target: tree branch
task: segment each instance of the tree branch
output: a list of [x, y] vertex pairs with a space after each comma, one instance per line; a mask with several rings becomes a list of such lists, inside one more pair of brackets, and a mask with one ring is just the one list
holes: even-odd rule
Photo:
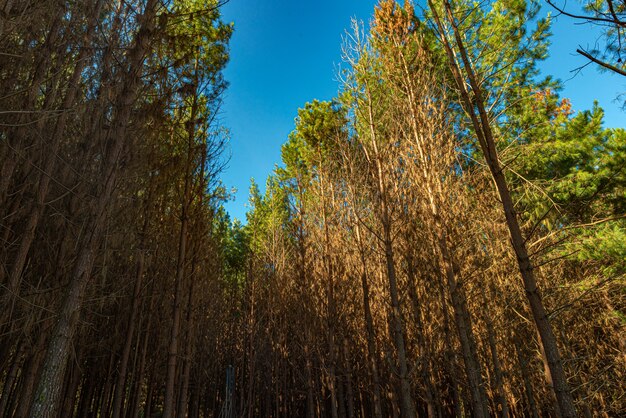
[[623, 76], [626, 76], [626, 71], [623, 70], [617, 67], [605, 62], [598, 59], [593, 56], [580, 48], [579, 47], [576, 51], [576, 52], [584, 56], [595, 63], [603, 67]]

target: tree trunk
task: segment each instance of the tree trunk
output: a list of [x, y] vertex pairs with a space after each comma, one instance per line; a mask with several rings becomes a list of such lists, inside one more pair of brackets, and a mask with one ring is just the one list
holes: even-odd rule
[[123, 148], [126, 129], [129, 122], [132, 106], [135, 101], [140, 82], [142, 64], [151, 39], [158, 0], [148, 0], [144, 13], [140, 18], [140, 28], [135, 39], [135, 44], [129, 55], [129, 63], [130, 73], [120, 95], [120, 102], [111, 135], [113, 143], [107, 156], [103, 170], [104, 185], [97, 199], [93, 216], [88, 220], [87, 235], [78, 254], [67, 294], [63, 303], [60, 315], [50, 342], [44, 366], [30, 414], [31, 418], [45, 418], [52, 417], [59, 399], [70, 346], [74, 336], [83, 299], [91, 274], [95, 256], [105, 224], [106, 210], [111, 201], [118, 172], [118, 161]]
[[[499, 159], [492, 130], [486, 108], [485, 96], [476, 76], [448, 0], [443, 1], [447, 19], [452, 28], [454, 37], [471, 90], [467, 90], [466, 83], [451, 44], [448, 38], [446, 29], [432, 0], [429, 0], [429, 5], [439, 30], [439, 35], [448, 56], [449, 65], [461, 94], [463, 107], [470, 116], [484, 156], [493, 178], [502, 204], [513, 247], [529, 304], [545, 352], [553, 382], [558, 405], [562, 418], [575, 418], [577, 414], [573, 399], [563, 367], [556, 339], [538, 288], [532, 264], [529, 257], [508, 186]], [[473, 101], [470, 97], [470, 91], [473, 93]]]
[[[333, 266], [329, 248], [330, 241], [328, 221], [326, 213], [327, 209], [326, 196], [324, 192], [324, 176], [320, 167], [318, 174], [322, 208], [322, 220], [324, 231], [324, 244], [323, 257], [324, 261], [327, 297], [327, 315], [329, 354], [328, 352], [329, 366], [328, 387], [331, 397], [331, 418], [339, 418], [339, 401], [337, 391], [337, 384], [336, 367], [337, 359], [335, 343], [335, 311], [334, 288]], [[318, 160], [321, 166], [323, 161], [321, 154], [318, 148]]]
[[[497, 411], [502, 418], [508, 418], [509, 414], [508, 407], [504, 385], [504, 381], [502, 369], [498, 353], [493, 322], [490, 315], [486, 314], [484, 318], [487, 330], [489, 347], [495, 376], [496, 396], [496, 403], [499, 408]], [[487, 302], [484, 291], [482, 292], [485, 305]]]
[[146, 399], [144, 407], [144, 417], [152, 417], [153, 397], [153, 393], [155, 384], [154, 380], [154, 376], [151, 374], [148, 380], [146, 394]]
[[[21, 241], [9, 276], [8, 293], [10, 303], [20, 295], [19, 288], [26, 259], [35, 235], [39, 220], [45, 209], [45, 200], [48, 194], [49, 184], [58, 158], [57, 154], [62, 136], [64, 132], [69, 112], [62, 112], [53, 129], [52, 134], [47, 143], [46, 155], [42, 171], [36, 184], [37, 191], [34, 204], [27, 220], [25, 229], [21, 232]], [[76, 59], [76, 63], [68, 84], [68, 89], [62, 103], [62, 109], [69, 109], [73, 107], [80, 83], [80, 78], [86, 63], [87, 54], [91, 51], [90, 47], [95, 30], [97, 18], [104, 0], [99, 0], [93, 9], [93, 13], [89, 18], [89, 24], [82, 47]]]
[[90, 368], [86, 367], [81, 386], [80, 396], [77, 414], [78, 417], [84, 417], [89, 416], [90, 410], [90, 406], [95, 386], [95, 382], [93, 377], [89, 376]]
[[[22, 370], [23, 375], [21, 385], [18, 407], [14, 417], [19, 418], [25, 418], [31, 405], [37, 401], [36, 397], [33, 403], [32, 394], [36, 381], [41, 369], [41, 365], [45, 354], [44, 349], [45, 348], [46, 332], [41, 331], [33, 348], [32, 353], [27, 365]], [[59, 383], [62, 389], [63, 385], [63, 382], [62, 379]]]
[[402, 417], [407, 418], [415, 418], [415, 409], [411, 393], [411, 387], [409, 379], [404, 336], [404, 327], [401, 312], [392, 240], [391, 221], [388, 202], [386, 178], [379, 153], [372, 106], [373, 105], [367, 85], [366, 90], [368, 98], [368, 112], [370, 136], [374, 150], [374, 161], [376, 173], [377, 189], [379, 197], [378, 202], [379, 217], [383, 230], [383, 242], [385, 257], [387, 277], [391, 302], [391, 321], [392, 335], [395, 346], [398, 363], [398, 377], [400, 381], [401, 403]]
[[345, 367], [346, 390], [347, 404], [347, 418], [354, 418], [355, 414], [354, 397], [354, 393], [352, 379], [352, 368], [349, 355], [348, 343], [348, 339], [344, 336], [343, 343], [343, 351]]
[[466, 370], [472, 402], [473, 414], [476, 418], [483, 417], [488, 417], [488, 413], [484, 383], [482, 377], [480, 364], [478, 357], [470, 319], [464, 295], [456, 279], [451, 265], [445, 266], [448, 288], [453, 307], [455, 322], [461, 344], [463, 358]]
[[[429, 213], [433, 239], [437, 245], [439, 261], [443, 267], [449, 292], [453, 307], [455, 322], [458, 332], [472, 400], [473, 414], [476, 418], [488, 417], [488, 405], [472, 327], [471, 318], [467, 305], [466, 298], [461, 288], [458, 265], [455, 260], [448, 236], [448, 226], [442, 217], [438, 202], [445, 201], [443, 175], [435, 170], [432, 164], [436, 150], [425, 141], [423, 132], [418, 124], [422, 119], [414, 104], [419, 103], [421, 99], [412, 79], [408, 64], [403, 53], [399, 51], [399, 57], [406, 95], [408, 100], [407, 107], [411, 111], [410, 123], [414, 146], [417, 151], [418, 163], [417, 168], [420, 185], [424, 190]], [[436, 144], [443, 150], [443, 154], [450, 146], [444, 137], [444, 144]]]
[[415, 268], [412, 257], [407, 257], [407, 270], [409, 292], [409, 296], [412, 301], [412, 307], [417, 337], [417, 342], [421, 366], [420, 368], [422, 380], [424, 385], [425, 399], [427, 406], [427, 412], [428, 418], [435, 418], [435, 404], [433, 392], [434, 392], [430, 373], [431, 353], [423, 331], [423, 323], [421, 313], [419, 298], [416, 289], [417, 284], [415, 276]]
[[[41, 50], [36, 51], [32, 74], [30, 77], [30, 85], [26, 92], [26, 96], [21, 104], [21, 110], [27, 111], [35, 111], [36, 105], [41, 85], [44, 80], [55, 49], [59, 46], [56, 44], [61, 33], [61, 25], [63, 16], [67, 11], [65, 7], [58, 7], [54, 15], [44, 43]], [[7, 196], [15, 170], [20, 160], [20, 155], [27, 145], [28, 133], [27, 129], [31, 115], [25, 113], [19, 115], [14, 128], [9, 130], [7, 137], [7, 141], [9, 150], [2, 164], [0, 171], [0, 208], [5, 208]]]
[[[193, 294], [194, 285], [193, 276], [192, 277], [188, 297], [187, 320], [187, 327], [188, 331], [187, 336], [187, 347], [182, 376], [182, 384], [180, 392], [178, 412], [177, 416], [181, 418], [187, 416], [188, 400], [188, 394], [191, 372], [192, 361], [194, 357], [194, 342], [195, 335], [194, 331], [193, 316], [194, 303]], [[192, 267], [192, 273], [196, 268]]]
[[[130, 405], [130, 413], [126, 414], [131, 418], [138, 418], [140, 409], [139, 407], [141, 396], [143, 392], [145, 373], [146, 360], [150, 331], [151, 321], [153, 316], [152, 313], [153, 299], [151, 299], [150, 308], [148, 314], [148, 318], [142, 343], [139, 364], [139, 369], [135, 381], [135, 388], [134, 403]], [[146, 402], [149, 400], [146, 397]]]
[[197, 114], [199, 109], [198, 96], [194, 90], [193, 102], [190, 112], [190, 117], [187, 123], [187, 158], [184, 175], [184, 188], [181, 207], [181, 225], [180, 229], [175, 284], [175, 293], [173, 309], [173, 315], [168, 352], [168, 357], [166, 383], [163, 418], [173, 418], [176, 398], [175, 384], [177, 367], [179, 338], [181, 315], [181, 307], [183, 296], [186, 257], [187, 249], [189, 213], [191, 201], [191, 183], [194, 168], [193, 164]]
[[[144, 252], [142, 243], [138, 252], [137, 271], [135, 279], [135, 284], [132, 299], [132, 306], [126, 334], [124, 346], [122, 352], [113, 400], [112, 415], [113, 418], [119, 418], [125, 394], [128, 364], [134, 336], [136, 323], [139, 309], [142, 281], [144, 270]], [[146, 232], [144, 227], [143, 237]]]
[[532, 418], [539, 418], [539, 414], [537, 408], [532, 385], [530, 377], [528, 373], [528, 363], [522, 351], [522, 348], [517, 340], [517, 336], [514, 342], [516, 351], [518, 364], [522, 375], [522, 379], [524, 383], [524, 393], [526, 397], [528, 409], [528, 415]]
[[360, 229], [357, 223], [355, 228], [363, 272], [361, 274], [361, 284], [363, 295], [364, 314], [367, 333], [368, 361], [373, 383], [373, 392], [374, 418], [382, 418], [381, 395], [381, 388], [378, 367], [378, 355], [375, 342], [375, 332], [370, 303], [370, 294], [367, 273], [367, 268], [365, 255], [361, 238]]
[[[77, 393], [81, 379], [81, 371], [79, 367], [73, 366], [70, 373], [68, 377], [67, 387], [65, 393], [63, 397], [63, 402], [60, 417], [73, 417], [75, 408]], [[78, 362], [80, 357], [77, 353], [77, 360]]]
[[6, 375], [4, 379], [4, 383], [2, 392], [2, 396], [0, 398], [0, 417], [4, 417], [9, 401], [10, 393], [12, 392], [14, 383], [17, 377], [18, 372], [21, 367], [22, 363], [22, 358], [24, 351], [24, 343], [22, 338], [18, 343], [13, 359], [11, 366]]

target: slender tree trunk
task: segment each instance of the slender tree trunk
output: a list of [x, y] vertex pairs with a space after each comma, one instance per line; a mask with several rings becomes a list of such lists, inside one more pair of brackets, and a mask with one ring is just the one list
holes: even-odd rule
[[[308, 304], [307, 277], [307, 249], [304, 236], [304, 220], [305, 216], [303, 198], [303, 190], [300, 184], [298, 184], [299, 201], [298, 220], [299, 224], [298, 231], [298, 243], [299, 263], [298, 267], [299, 285], [300, 296], [303, 304]], [[310, 349], [311, 337], [311, 330], [306, 323], [303, 335], [303, 350], [305, 366], [306, 404], [306, 418], [314, 418], [316, 409], [314, 391], [313, 368]], [[303, 319], [308, 319], [308, 316]]]
[[[408, 101], [407, 107], [410, 111], [410, 123], [413, 142], [419, 161], [417, 169], [421, 186], [425, 190], [427, 203], [433, 229], [433, 237], [437, 246], [439, 258], [443, 267], [453, 307], [456, 326], [458, 332], [472, 400], [473, 414], [476, 418], [488, 417], [488, 411], [487, 398], [476, 348], [476, 344], [472, 328], [471, 317], [468, 309], [465, 295], [461, 289], [459, 269], [455, 261], [448, 237], [448, 226], [442, 218], [438, 202], [445, 201], [442, 175], [432, 165], [436, 152], [442, 152], [445, 156], [445, 150], [450, 147], [444, 136], [444, 144], [437, 144], [443, 151], [436, 149], [425, 141], [423, 133], [418, 124], [422, 119], [415, 106], [421, 99], [412, 79], [407, 60], [400, 49], [398, 55], [404, 80], [404, 87]], [[436, 137], [437, 133], [433, 132], [431, 141]]]
[[[56, 44], [60, 35], [63, 16], [66, 11], [65, 7], [58, 7], [53, 17], [51, 25], [41, 49], [35, 55], [35, 60], [28, 90], [26, 96], [21, 104], [22, 108], [19, 110], [31, 111], [35, 110], [38, 97], [40, 93], [40, 87], [45, 78], [49, 65], [55, 50], [58, 46]], [[27, 145], [29, 120], [28, 119], [32, 117], [27, 113], [23, 113], [17, 120], [16, 127], [8, 132], [7, 141], [10, 145], [9, 150], [0, 170], [0, 208], [6, 207], [6, 202], [7, 196], [15, 170], [18, 166], [18, 162], [22, 161], [21, 154]]]
[[411, 392], [411, 387], [408, 374], [408, 368], [404, 338], [404, 334], [395, 266], [393, 249], [391, 241], [391, 233], [388, 216], [384, 217], [383, 224], [384, 244], [387, 274], [391, 303], [393, 336], [397, 352], [398, 362], [398, 376], [400, 380], [401, 398], [401, 412], [403, 417], [411, 418], [415, 416], [415, 412]]
[[[137, 260], [135, 282], [133, 291], [131, 311], [122, 352], [113, 399], [112, 412], [112, 418], [119, 418], [122, 414], [127, 383], [128, 367], [136, 325], [140, 311], [141, 294], [145, 265], [145, 243], [151, 212], [152, 183], [148, 184], [148, 195], [145, 202], [144, 220], [140, 236], [139, 247], [137, 253]], [[137, 350], [139, 349], [140, 335], [138, 335], [136, 344]]]
[[[131, 418], [138, 418], [140, 409], [139, 408], [140, 401], [143, 391], [146, 365], [146, 361], [152, 316], [152, 309], [153, 303], [151, 300], [146, 328], [141, 345], [141, 349], [139, 364], [139, 369], [135, 381], [135, 388], [134, 403], [130, 405], [130, 412], [127, 416]], [[146, 397], [146, 402], [149, 400]]]
[[86, 367], [81, 386], [80, 396], [77, 414], [78, 417], [85, 417], [89, 415], [90, 409], [90, 404], [92, 399], [95, 386], [95, 381], [90, 375], [91, 367]]
[[5, 417], [5, 412], [9, 403], [10, 394], [13, 390], [13, 386], [17, 377], [19, 369], [21, 368], [22, 362], [22, 357], [24, 353], [24, 343], [22, 338], [18, 343], [15, 352], [11, 366], [7, 373], [5, 377], [3, 386], [2, 395], [0, 398], [0, 417]]
[[[548, 363], [553, 382], [558, 405], [562, 418], [572, 418], [578, 416], [562, 363], [556, 339], [537, 284], [533, 268], [518, 221], [513, 202], [499, 159], [492, 130], [486, 108], [485, 96], [478, 81], [451, 9], [449, 0], [444, 0], [443, 3], [448, 23], [451, 25], [455, 42], [463, 64], [463, 69], [472, 90], [467, 91], [466, 82], [450, 41], [447, 36], [446, 28], [440, 18], [433, 0], [429, 0], [429, 5], [438, 27], [441, 40], [448, 56], [449, 65], [461, 94], [463, 107], [470, 116], [484, 156], [493, 178], [502, 204], [511, 239], [511, 244], [516, 255], [526, 294]], [[474, 101], [470, 97], [470, 91], [473, 95]]]
[[[195, 336], [193, 319], [194, 301], [193, 295], [194, 287], [193, 274], [192, 277], [188, 296], [187, 319], [187, 327], [188, 331], [187, 336], [187, 347], [182, 376], [182, 383], [179, 400], [178, 417], [185, 417], [187, 413], [188, 403], [188, 393], [191, 374], [191, 368], [195, 350], [194, 340]], [[195, 265], [192, 269], [192, 272], [195, 271]]]
[[372, 107], [373, 103], [369, 91], [369, 87], [366, 86], [368, 101], [368, 120], [371, 140], [374, 148], [374, 160], [379, 199], [379, 215], [383, 230], [383, 242], [386, 266], [387, 277], [391, 302], [391, 316], [393, 340], [395, 345], [398, 363], [398, 377], [400, 381], [401, 401], [402, 414], [404, 418], [415, 418], [415, 409], [411, 393], [411, 387], [409, 379], [404, 336], [404, 327], [402, 319], [395, 265], [392, 237], [390, 211], [388, 203], [386, 178], [382, 164], [377, 142], [377, 137]]
[[[36, 183], [36, 192], [35, 202], [29, 215], [25, 228], [21, 234], [21, 241], [10, 272], [8, 286], [9, 303], [19, 296], [19, 289], [25, 262], [35, 236], [35, 232], [45, 208], [45, 203], [51, 179], [51, 173], [53, 173], [62, 136], [65, 131], [66, 124], [69, 112], [65, 111], [61, 113], [53, 129], [52, 134], [47, 143], [46, 155], [42, 170]], [[94, 5], [92, 13], [89, 17], [89, 26], [85, 35], [83, 45], [76, 59], [76, 63], [68, 84], [69, 86], [62, 103], [62, 109], [72, 109], [80, 85], [80, 78], [86, 63], [96, 25], [96, 20], [104, 0], [100, 0]]]
[[355, 228], [361, 261], [362, 266], [361, 281], [363, 296], [364, 314], [367, 333], [368, 361], [373, 383], [373, 390], [374, 418], [382, 418], [381, 395], [381, 387], [378, 366], [378, 355], [375, 342], [375, 332], [370, 303], [370, 293], [368, 281], [366, 260], [359, 226], [357, 224]]
[[[63, 405], [61, 411], [60, 417], [73, 417], [76, 404], [77, 393], [81, 379], [81, 372], [77, 366], [73, 366], [71, 370], [68, 381], [67, 388], [63, 397]], [[77, 362], [80, 357], [77, 353]]]
[[337, 405], [338, 417], [344, 418], [346, 417], [345, 396], [345, 390], [343, 380], [340, 375], [338, 377], [336, 374], [336, 381], [335, 379], [337, 398]]
[[[313, 390], [313, 375], [311, 357], [308, 346], [308, 343], [304, 343], [307, 344], [304, 346], [306, 383], [306, 412], [307, 418], [313, 418], [315, 415], [315, 410]], [[309, 333], [305, 331], [307, 337]], [[307, 340], [309, 338], [305, 337]]]
[[[175, 402], [175, 385], [176, 371], [178, 356], [178, 341], [180, 329], [180, 322], [184, 273], [184, 269], [186, 253], [188, 220], [187, 217], [187, 209], [184, 207], [181, 219], [181, 226], [179, 236], [178, 258], [173, 313], [173, 319], [171, 328], [170, 341], [168, 352], [168, 356], [165, 399], [164, 404], [164, 418], [173, 418]], [[185, 192], [186, 198], [189, 192]], [[186, 179], [186, 184], [190, 181]], [[187, 190], [188, 185], [184, 186]], [[187, 206], [184, 202], [183, 206]]]
[[451, 340], [452, 336], [450, 331], [448, 306], [443, 283], [438, 283], [438, 289], [440, 294], [442, 310], [443, 310], [443, 323], [445, 342], [445, 354], [444, 367], [451, 381], [454, 412], [455, 417], [460, 418], [464, 416], [462, 400], [458, 388], [458, 379], [456, 370], [456, 366], [454, 358], [454, 352], [452, 348]]
[[424, 325], [421, 316], [420, 304], [416, 289], [417, 285], [415, 275], [415, 268], [412, 257], [407, 257], [409, 297], [411, 298], [413, 306], [412, 307], [415, 322], [417, 338], [417, 343], [419, 350], [419, 354], [421, 361], [421, 365], [420, 369], [424, 387], [425, 399], [427, 406], [427, 412], [428, 418], [435, 418], [435, 404], [433, 392], [434, 393], [430, 372], [431, 353], [429, 349], [428, 344], [424, 335]]
[[522, 349], [517, 339], [514, 342], [516, 352], [518, 365], [520, 369], [522, 375], [522, 379], [524, 383], [524, 392], [526, 396], [527, 403], [529, 416], [533, 418], [538, 418], [539, 415], [534, 395], [531, 379], [528, 373], [528, 363], [522, 351]]
[[189, 418], [198, 418], [200, 409], [200, 398], [201, 388], [199, 382], [195, 382], [193, 386], [191, 399], [192, 398], [190, 407]]
[[129, 55], [129, 63], [130, 73], [121, 91], [120, 102], [111, 135], [113, 143], [107, 156], [103, 170], [104, 185], [97, 199], [93, 216], [88, 222], [87, 235], [78, 255], [67, 294], [63, 303], [60, 315], [50, 342], [44, 366], [30, 414], [31, 418], [45, 418], [52, 417], [59, 399], [70, 346], [75, 333], [80, 309], [91, 273], [96, 251], [105, 225], [106, 211], [112, 197], [118, 172], [118, 161], [123, 147], [126, 130], [130, 117], [132, 105], [134, 104], [139, 86], [144, 57], [148, 49], [152, 34], [158, 1], [148, 0], [144, 13], [140, 18], [140, 28], [135, 39], [135, 44]]
[[115, 366], [117, 357], [115, 352], [111, 352], [109, 359], [109, 363], [105, 379], [101, 398], [96, 410], [100, 415], [105, 416], [109, 416], [110, 409], [112, 400], [113, 388], [113, 370]]
[[176, 275], [172, 325], [169, 344], [164, 411], [163, 418], [173, 418], [175, 405], [175, 380], [176, 376], [181, 312], [181, 307], [183, 295], [187, 246], [187, 233], [192, 190], [193, 163], [194, 157], [193, 149], [195, 144], [197, 117], [199, 110], [198, 95], [196, 91], [197, 81], [198, 61], [196, 60], [195, 74], [194, 93], [189, 119], [187, 123], [187, 158], [185, 169], [183, 200], [181, 206], [181, 226], [180, 231]]
[[[143, 244], [140, 244], [140, 248], [138, 252], [137, 269], [133, 294], [131, 312], [128, 324], [124, 346], [122, 352], [113, 400], [112, 415], [113, 418], [119, 418], [121, 413], [124, 398], [126, 390], [126, 385], [128, 364], [134, 336], [139, 307], [144, 269], [144, 253]], [[147, 222], [146, 222], [142, 236], [145, 235]]]
[[[184, 360], [182, 371], [180, 378], [181, 385], [180, 389], [180, 393], [178, 399], [178, 411], [176, 416], [181, 417], [186, 417], [189, 404], [189, 389], [191, 366], [191, 357], [187, 356]], [[189, 351], [186, 352], [189, 354]]]
[[[454, 273], [454, 267], [447, 263], [445, 268], [448, 288], [453, 307], [455, 320], [462, 350], [463, 358], [466, 369], [472, 401], [473, 415], [476, 417], [487, 417], [488, 413], [485, 390], [482, 375], [471, 324], [464, 294], [460, 288]], [[444, 260], [450, 256], [446, 254], [443, 256]]]
[[[490, 315], [486, 314], [484, 318], [487, 330], [488, 340], [493, 368], [494, 369], [496, 392], [496, 402], [499, 407], [498, 411], [502, 418], [508, 418], [509, 414], [508, 405], [504, 385], [504, 380], [501, 363], [499, 358], [494, 329], [493, 322]], [[485, 305], [487, 302], [484, 290], [482, 290], [483, 297]]]
[[148, 379], [146, 395], [146, 399], [144, 407], [144, 417], [152, 417], [153, 397], [153, 393], [155, 384], [154, 377], [151, 373]]
[[343, 350], [345, 369], [346, 388], [347, 406], [347, 418], [354, 418], [355, 414], [354, 397], [354, 392], [352, 380], [352, 368], [349, 355], [348, 340], [345, 336], [343, 342]]
[[[45, 353], [46, 332], [41, 331], [33, 348], [33, 350], [27, 366], [23, 367], [22, 371], [23, 375], [20, 392], [18, 407], [15, 413], [15, 418], [26, 418], [29, 409], [33, 403], [32, 395], [36, 380], [40, 372]], [[62, 388], [63, 384], [62, 379], [59, 383]], [[35, 397], [35, 403], [37, 400]]]
[[[327, 213], [327, 209], [326, 196], [324, 192], [324, 174], [320, 167], [318, 174], [322, 208], [322, 220], [324, 231], [324, 245], [323, 256], [325, 267], [327, 299], [327, 316], [329, 353], [329, 366], [328, 387], [331, 397], [331, 414], [332, 418], [339, 418], [339, 410], [337, 388], [336, 364], [337, 360], [335, 342], [335, 308], [333, 267], [329, 247], [330, 240]], [[323, 163], [321, 153], [318, 148], [318, 160], [321, 166]]]
[[[254, 278], [251, 272], [251, 267], [249, 267], [248, 278], [250, 292], [249, 301], [250, 306], [248, 322], [249, 329], [248, 332], [248, 364], [247, 371], [248, 375], [247, 402], [248, 409], [247, 414], [248, 418], [252, 418], [254, 413], [254, 402], [253, 398], [254, 394], [254, 377], [256, 372], [255, 367], [256, 363], [255, 340], [256, 319], [255, 317], [256, 313], [255, 309], [256, 297]], [[279, 392], [277, 389], [277, 395]]]

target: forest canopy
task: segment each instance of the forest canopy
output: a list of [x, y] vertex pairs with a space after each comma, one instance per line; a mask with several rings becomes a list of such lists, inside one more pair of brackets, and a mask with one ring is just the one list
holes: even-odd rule
[[[343, 61], [336, 98], [304, 102], [281, 149], [281, 162], [261, 186], [252, 181], [245, 223], [229, 216], [224, 205], [232, 197], [220, 177], [227, 164], [228, 131], [218, 115], [229, 83], [224, 77], [234, 25], [222, 19], [222, 0], [0, 0], [0, 418], [83, 417], [137, 418], [142, 417], [402, 417], [621, 416], [626, 407], [626, 129], [604, 127], [604, 111], [597, 103], [587, 110], [574, 112], [558, 81], [540, 71], [550, 43], [550, 25], [537, 0], [430, 0], [418, 3], [380, 0], [368, 25], [354, 20], [342, 45]], [[605, 25], [605, 52], [584, 51], [592, 62], [619, 74], [623, 69], [624, 5], [608, 0], [588, 3], [589, 18]]]

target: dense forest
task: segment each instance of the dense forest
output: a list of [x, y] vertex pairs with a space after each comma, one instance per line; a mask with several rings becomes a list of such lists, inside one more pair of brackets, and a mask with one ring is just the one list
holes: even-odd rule
[[[0, 418], [53, 417], [333, 417], [605, 417], [626, 415], [626, 130], [604, 128], [601, 107], [574, 113], [557, 80], [541, 75], [539, 66], [548, 53], [550, 25], [536, 0], [431, 0], [418, 4], [381, 0], [367, 25], [355, 20], [343, 42], [338, 95], [331, 101], [312, 100], [297, 111], [294, 129], [282, 146], [282, 161], [261, 188], [252, 182], [246, 222], [231, 219], [223, 205], [231, 196], [219, 177], [227, 162], [228, 132], [218, 117], [227, 83], [223, 76], [234, 26], [221, 18], [222, 0], [0, 0]], [[601, 69], [626, 76], [621, 42], [626, 42], [626, 3], [614, 0], [592, 0], [579, 17], [603, 26], [603, 51], [578, 51]]]

